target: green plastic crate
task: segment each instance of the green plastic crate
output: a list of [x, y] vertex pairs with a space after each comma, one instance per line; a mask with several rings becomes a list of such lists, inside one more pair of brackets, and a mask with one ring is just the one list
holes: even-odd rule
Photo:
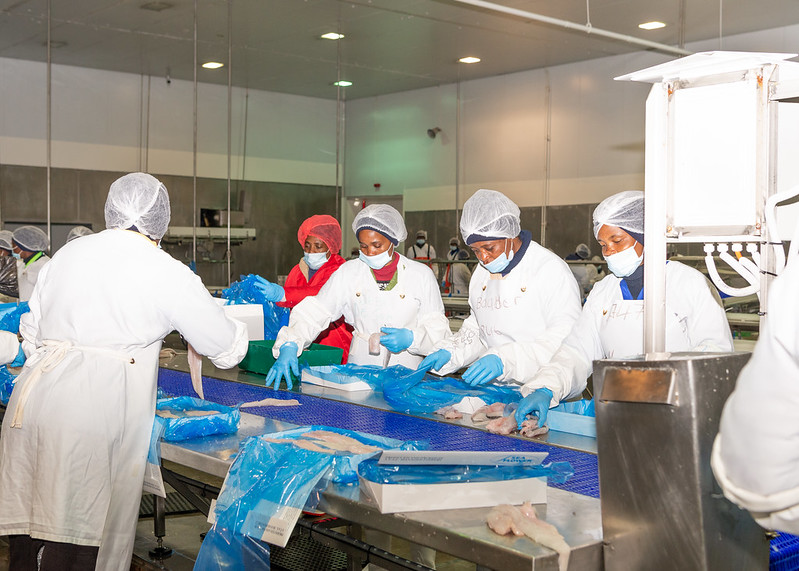
[[[254, 373], [266, 375], [271, 368], [275, 361], [272, 351], [274, 340], [264, 340], [262, 341], [250, 341], [247, 354], [239, 364], [239, 368]], [[300, 365], [316, 366], [321, 365], [341, 364], [343, 356], [343, 349], [314, 343], [302, 352], [299, 358]]]

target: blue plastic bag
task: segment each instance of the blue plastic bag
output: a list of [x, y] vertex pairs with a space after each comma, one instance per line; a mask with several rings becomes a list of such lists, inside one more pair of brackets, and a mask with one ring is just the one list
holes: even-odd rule
[[[302, 436], [317, 431], [324, 431], [331, 432], [355, 439], [362, 444], [384, 450], [421, 450], [426, 449], [429, 443], [425, 441], [404, 441], [332, 427], [315, 425], [317, 426], [307, 426], [275, 433], [267, 434], [261, 437], [267, 440], [287, 440], [306, 443], [307, 439]], [[333, 461], [331, 473], [326, 476], [326, 480], [336, 483], [347, 484], [357, 482], [358, 477], [357, 468], [360, 462], [380, 452], [380, 450], [362, 453], [340, 452], [333, 454]]]
[[500, 385], [487, 385], [472, 387], [459, 379], [434, 376], [399, 365], [384, 368], [376, 366], [347, 364], [341, 365], [326, 366], [322, 377], [336, 382], [336, 372], [340, 373], [341, 382], [351, 382], [351, 377], [356, 377], [365, 382], [377, 391], [381, 391], [386, 402], [393, 410], [408, 413], [430, 413], [443, 407], [452, 405], [460, 401], [465, 397], [479, 397], [487, 403], [503, 402], [507, 404], [518, 402], [522, 397], [516, 388]]
[[564, 483], [574, 472], [570, 462], [554, 462], [546, 465], [524, 466], [486, 466], [464, 465], [403, 465], [381, 464], [375, 458], [362, 461], [358, 468], [359, 475], [370, 481], [381, 484], [429, 484], [501, 481], [545, 476], [559, 484]]
[[2, 365], [0, 368], [0, 404], [7, 405], [9, 401], [17, 376], [12, 374], [8, 369], [6, 365]]
[[301, 449], [290, 445], [267, 442], [263, 437], [251, 437], [244, 441], [229, 471], [213, 511], [216, 528], [228, 530], [233, 534], [243, 535], [284, 546], [309, 496], [320, 480], [332, 469], [335, 456], [325, 453]]
[[[157, 400], [156, 413], [164, 422], [165, 426], [162, 440], [169, 441], [179, 441], [217, 434], [231, 434], [237, 432], [241, 416], [238, 409], [191, 397], [184, 396]], [[187, 414], [187, 411], [214, 411], [214, 414], [204, 415], [196, 415]]]
[[288, 308], [281, 307], [266, 299], [263, 293], [254, 286], [257, 276], [250, 274], [245, 276], [240, 276], [240, 281], [234, 283], [222, 292], [222, 298], [226, 299], [231, 304], [259, 304], [263, 305], [264, 321], [264, 339], [271, 340], [275, 339], [280, 328], [288, 324], [290, 313]]
[[20, 319], [23, 314], [29, 311], [28, 302], [21, 302], [19, 303], [10, 303], [0, 304], [0, 330], [8, 331], [14, 333], [19, 333]]
[[193, 569], [197, 571], [236, 571], [247, 570], [270, 571], [270, 547], [260, 540], [232, 532], [232, 530], [217, 526], [213, 526], [207, 533], [204, 539]]

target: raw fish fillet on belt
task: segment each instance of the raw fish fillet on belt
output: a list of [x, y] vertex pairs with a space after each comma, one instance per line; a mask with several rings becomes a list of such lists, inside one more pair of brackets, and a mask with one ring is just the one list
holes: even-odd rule
[[501, 402], [497, 402], [492, 404], [481, 407], [474, 412], [471, 416], [472, 423], [476, 424], [488, 422], [492, 418], [497, 418], [503, 416], [505, 408], [505, 404]]
[[204, 395], [202, 381], [202, 356], [198, 354], [192, 346], [188, 343], [188, 361], [192, 385], [195, 391], [198, 395], [200, 399], [204, 399]]
[[497, 534], [504, 535], [511, 533], [517, 536], [528, 536], [531, 540], [556, 551], [558, 555], [560, 571], [565, 571], [568, 567], [570, 548], [563, 537], [554, 526], [538, 518], [535, 508], [527, 502], [521, 506], [514, 506], [506, 504], [499, 505], [491, 509], [486, 516], [487, 525]]
[[302, 448], [330, 454], [334, 454], [337, 452], [347, 452], [355, 454], [363, 454], [375, 452], [382, 450], [381, 448], [364, 444], [357, 440], [348, 436], [334, 432], [322, 430], [304, 432], [299, 438], [293, 439], [265, 438], [266, 441], [278, 443], [289, 444]]

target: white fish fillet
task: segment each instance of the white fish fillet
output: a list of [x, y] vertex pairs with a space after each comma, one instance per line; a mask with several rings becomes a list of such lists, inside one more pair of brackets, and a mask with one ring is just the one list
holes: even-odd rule
[[518, 426], [514, 415], [496, 418], [490, 421], [486, 426], [486, 430], [492, 433], [503, 435], [508, 435], [517, 430]]
[[207, 416], [216, 414], [220, 414], [220, 411], [212, 410], [185, 410], [185, 416], [197, 417], [202, 416]]
[[538, 420], [535, 418], [523, 421], [522, 426], [520, 433], [523, 436], [530, 438], [534, 438], [546, 434], [549, 430], [548, 426], [545, 425], [540, 427], [538, 425]]
[[477, 424], [487, 422], [492, 418], [500, 417], [504, 414], [505, 404], [501, 402], [491, 404], [481, 407], [471, 414], [471, 422]]
[[240, 405], [240, 408], [249, 407], [272, 406], [280, 407], [299, 406], [300, 404], [297, 399], [286, 399], [266, 398], [261, 400], [245, 403]]
[[164, 410], [160, 410], [156, 412], [157, 415], [163, 418], [179, 418], [179, 416], [169, 411]]
[[459, 411], [453, 406], [447, 406], [439, 409], [434, 412], [436, 414], [442, 416], [446, 419], [459, 419], [463, 417], [463, 413]]
[[200, 399], [204, 399], [204, 395], [202, 383], [202, 356], [198, 354], [190, 344], [188, 344], [188, 361], [192, 385]]
[[563, 537], [554, 526], [538, 518], [534, 506], [527, 502], [520, 507], [504, 504], [492, 508], [487, 514], [486, 521], [489, 527], [495, 532], [501, 535], [513, 534], [519, 536], [525, 535], [534, 541], [557, 552], [560, 571], [567, 571], [570, 552], [570, 548]]
[[322, 441], [324, 445], [335, 450], [344, 451], [348, 451], [357, 454], [361, 454], [379, 451], [382, 448], [366, 445], [355, 439], [342, 434], [323, 430], [316, 430], [304, 433], [302, 437]]

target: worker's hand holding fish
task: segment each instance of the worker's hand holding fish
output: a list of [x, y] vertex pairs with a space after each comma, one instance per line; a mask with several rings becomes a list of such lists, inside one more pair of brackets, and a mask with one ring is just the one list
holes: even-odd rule
[[299, 370], [297, 352], [297, 345], [289, 341], [280, 347], [279, 356], [268, 373], [266, 379], [266, 387], [273, 385], [274, 390], [278, 390], [281, 380], [285, 378], [287, 389], [293, 388], [292, 373], [299, 377]]
[[544, 426], [547, 416], [553, 394], [549, 389], [544, 388], [540, 388], [532, 392], [521, 401], [515, 413], [515, 416], [519, 430], [522, 430], [522, 425], [528, 414], [536, 414], [538, 421], [538, 426]]

